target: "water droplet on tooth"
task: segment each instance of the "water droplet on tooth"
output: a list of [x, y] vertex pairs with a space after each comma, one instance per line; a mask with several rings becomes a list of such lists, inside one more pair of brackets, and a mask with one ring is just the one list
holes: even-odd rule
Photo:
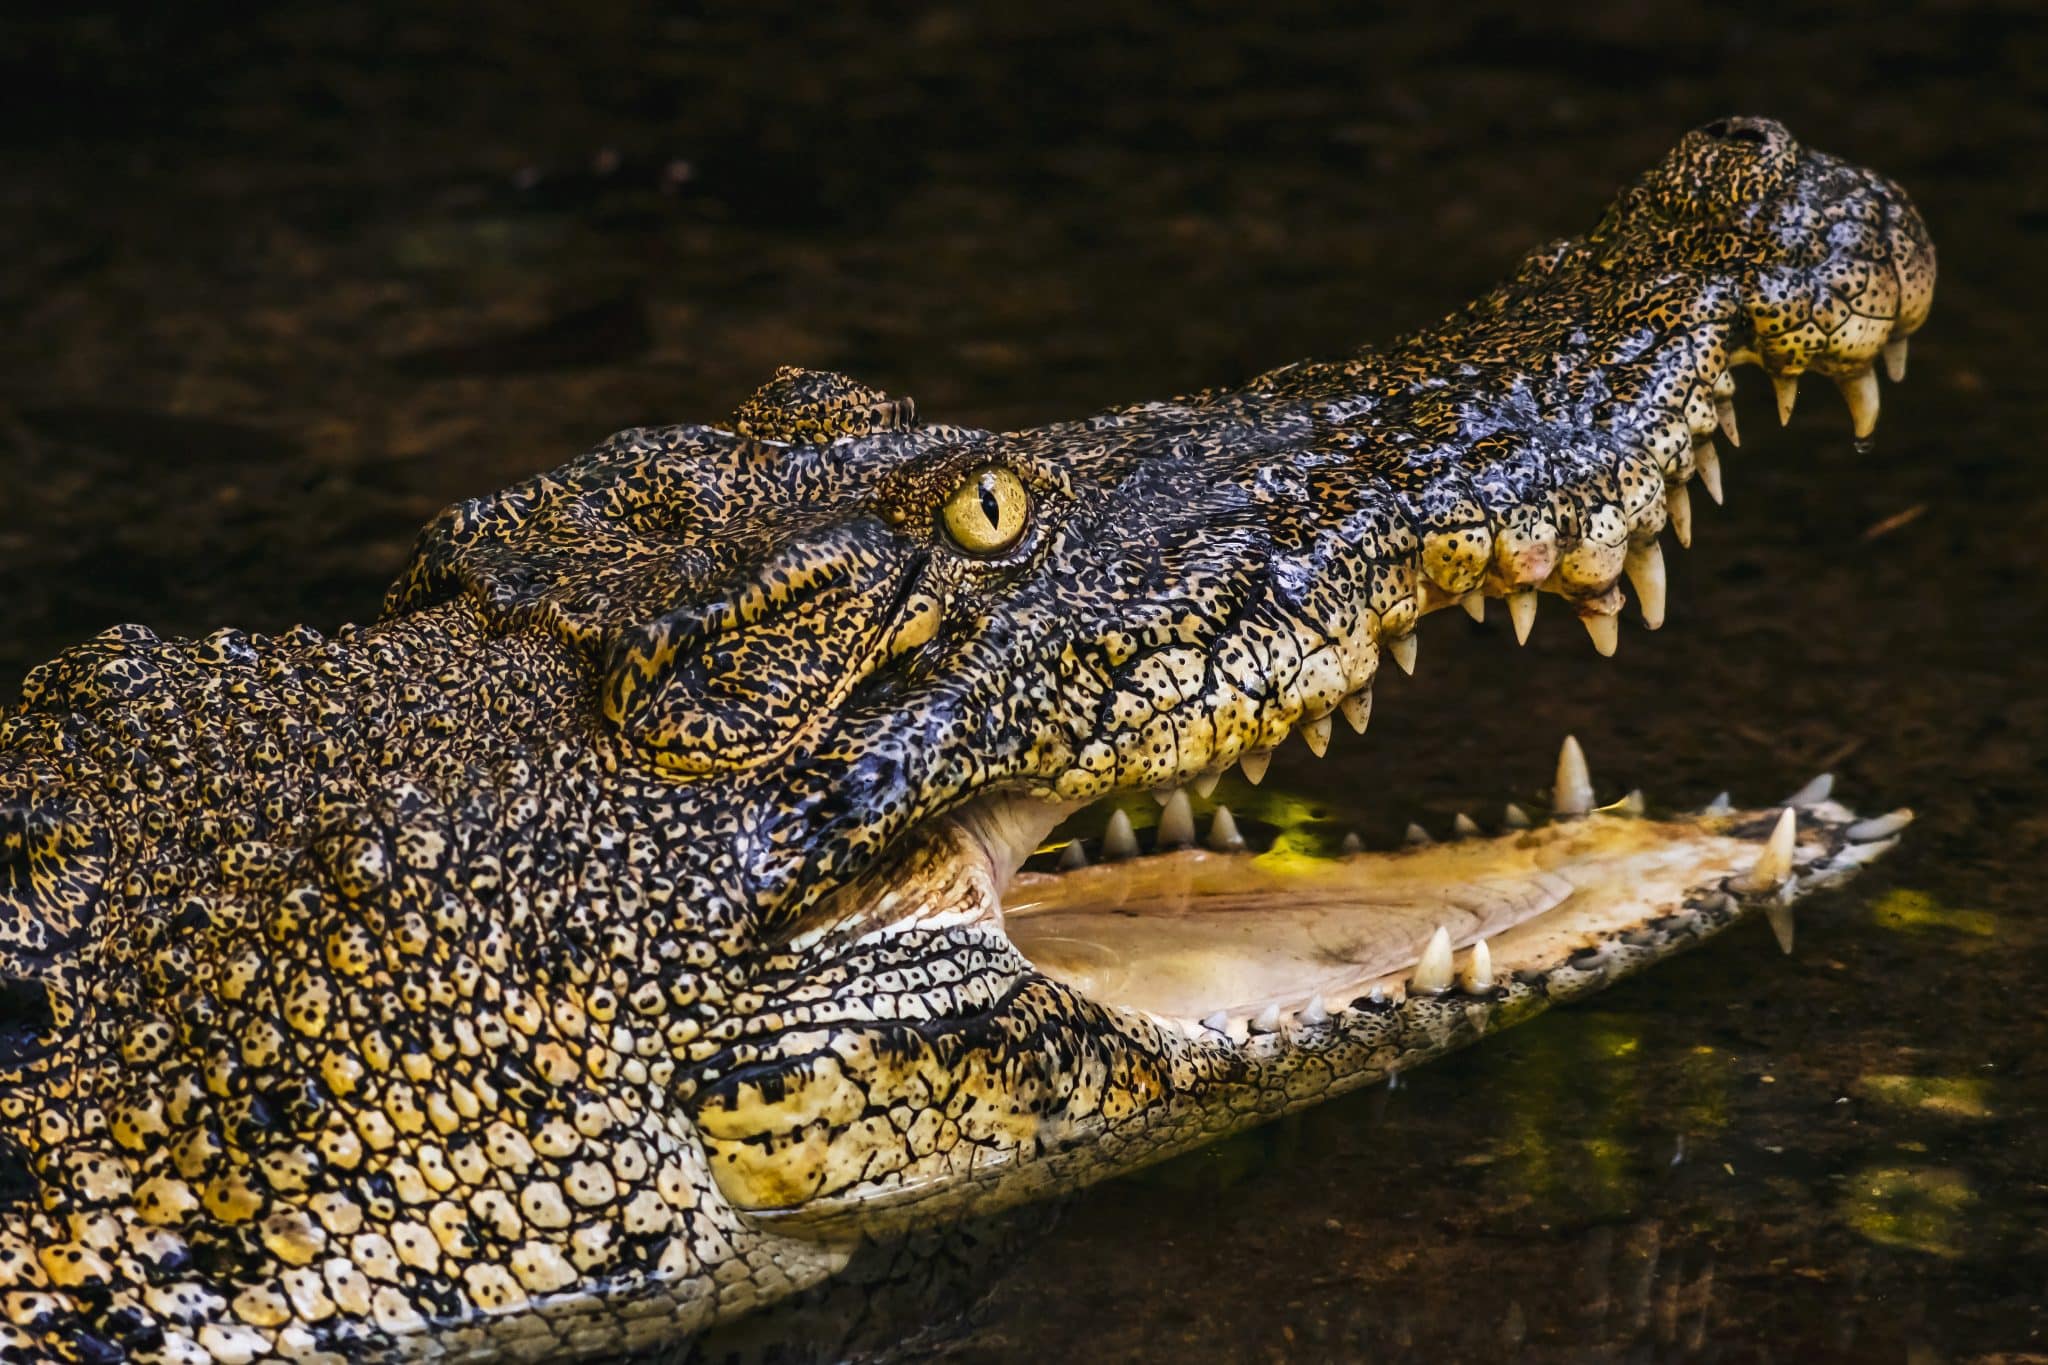
[[1781, 884], [1790, 876], [1797, 828], [1795, 811], [1788, 806], [1781, 814], [1757, 859], [1749, 871], [1731, 879], [1730, 885], [1737, 891], [1750, 894], [1771, 891]]
[[1219, 784], [1223, 774], [1219, 771], [1206, 773], [1197, 777], [1192, 784], [1194, 790], [1203, 800], [1212, 797]]
[[1526, 644], [1536, 619], [1538, 605], [1536, 589], [1525, 589], [1508, 595], [1507, 602], [1518, 644]]
[[1618, 645], [1618, 625], [1615, 616], [1604, 613], [1595, 613], [1579, 617], [1597, 652], [1604, 657], [1613, 657]]
[[1721, 506], [1724, 502], [1724, 493], [1722, 479], [1722, 470], [1717, 450], [1709, 440], [1700, 444], [1695, 451], [1695, 464], [1700, 483], [1715, 504]]
[[1460, 600], [1461, 605], [1469, 617], [1475, 622], [1483, 624], [1485, 619], [1485, 598], [1482, 593], [1475, 591], [1466, 593]]
[[1473, 944], [1467, 965], [1461, 976], [1461, 984], [1468, 993], [1483, 994], [1492, 991], [1495, 982], [1489, 946], [1486, 939], [1481, 938]]
[[1636, 592], [1639, 606], [1646, 628], [1653, 630], [1659, 629], [1665, 620], [1667, 589], [1666, 569], [1660, 542], [1653, 539], [1640, 545], [1631, 545], [1625, 560], [1625, 570]]
[[1854, 436], [1858, 439], [1868, 438], [1873, 433], [1878, 421], [1880, 405], [1880, 390], [1874, 370], [1866, 369], [1849, 378], [1837, 381], [1851, 415]]
[[1245, 849], [1246, 843], [1239, 830], [1232, 813], [1227, 806], [1218, 805], [1215, 809], [1207, 847], [1219, 852], [1231, 852]]
[[1799, 383], [1799, 377], [1795, 375], [1772, 373], [1770, 377], [1774, 388], [1781, 426], [1788, 424], [1797, 399]]
[[1333, 723], [1327, 714], [1312, 721], [1305, 722], [1300, 725], [1299, 730], [1304, 740], [1313, 753], [1319, 758], [1325, 755], [1329, 745]]
[[1407, 827], [1404, 837], [1406, 843], [1417, 846], [1430, 844], [1434, 842], [1432, 838], [1420, 824], [1411, 822]]
[[1435, 994], [1447, 991], [1453, 983], [1453, 959], [1451, 943], [1447, 930], [1439, 925], [1429, 940], [1414, 969], [1410, 981], [1410, 989], [1418, 993]]
[[1118, 809], [1109, 817], [1099, 851], [1104, 859], [1119, 859], [1135, 856], [1139, 851], [1131, 821], [1125, 811]]
[[1062, 871], [1071, 871], [1087, 867], [1088, 860], [1081, 841], [1078, 838], [1070, 841], [1062, 851], [1056, 866]]
[[1553, 811], [1559, 815], [1582, 815], [1591, 810], [1594, 803], [1594, 793], [1583, 749], [1574, 736], [1567, 736], [1562, 744], [1556, 770], [1553, 798]]
[[1266, 1006], [1251, 1022], [1250, 1027], [1252, 1032], [1269, 1034], [1278, 1032], [1280, 1024], [1279, 1006], [1275, 1003]]
[[1666, 484], [1667, 520], [1681, 548], [1689, 548], [1692, 540], [1692, 522], [1689, 492], [1685, 483]]
[[1254, 750], [1241, 755], [1240, 763], [1245, 779], [1252, 785], [1256, 786], [1261, 783], [1269, 767], [1271, 758], [1271, 750]]
[[1731, 399], [1723, 398], [1717, 402], [1717, 417], [1720, 430], [1733, 447], [1740, 448], [1740, 437], [1735, 408]]
[[1415, 635], [1411, 633], [1393, 640], [1389, 647], [1395, 661], [1405, 674], [1412, 675], [1415, 667], [1418, 647]]
[[1505, 808], [1504, 823], [1510, 829], [1527, 829], [1532, 827], [1531, 819], [1525, 810], [1516, 803], [1508, 803]]
[[1369, 688], [1346, 696], [1340, 705], [1340, 710], [1355, 733], [1362, 734], [1366, 732], [1371, 717], [1373, 697]]
[[1157, 833], [1157, 845], [1162, 849], [1188, 846], [1195, 842], [1195, 830], [1190, 799], [1185, 791], [1176, 791], [1162, 811]]
[[1821, 773], [1812, 779], [1785, 800], [1783, 804], [1796, 808], [1805, 808], [1827, 800], [1833, 791], [1834, 777], [1832, 773]]
[[1894, 383], [1904, 382], [1907, 374], [1908, 348], [1908, 337], [1898, 336], [1887, 341], [1883, 348], [1883, 361], [1887, 376]]
[[1480, 828], [1467, 813], [1460, 812], [1455, 815], [1453, 826], [1453, 831], [1456, 836], [1461, 838], [1477, 836], [1481, 834]]
[[1885, 815], [1863, 820], [1849, 826], [1845, 832], [1846, 838], [1855, 843], [1867, 843], [1884, 839], [1903, 830], [1913, 822], [1916, 814], [1909, 808], [1901, 808]]

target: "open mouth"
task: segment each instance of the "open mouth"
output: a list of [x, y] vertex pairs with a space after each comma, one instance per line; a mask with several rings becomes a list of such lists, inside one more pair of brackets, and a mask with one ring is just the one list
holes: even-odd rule
[[[1032, 851], [1001, 891], [1001, 930], [1033, 967], [1099, 1004], [1136, 1011], [1197, 1041], [1231, 1042], [1325, 1025], [1344, 1010], [1395, 1008], [1414, 998], [1503, 1002], [1517, 982], [1555, 1000], [1655, 961], [1762, 908], [1786, 952], [1793, 940], [1792, 902], [1886, 853], [1913, 816], [1908, 810], [1865, 820], [1831, 798], [1832, 779], [1822, 776], [1776, 807], [1742, 810], [1723, 798], [1697, 811], [1652, 814], [1640, 792], [1599, 806], [1577, 741], [1565, 740], [1547, 809], [1510, 805], [1491, 835], [1465, 815], [1439, 840], [1414, 825], [1401, 848], [1367, 852], [1352, 835], [1333, 847], [1239, 818], [1223, 804], [1200, 811], [1186, 789], [1171, 793], [1151, 827], [1137, 830], [1122, 807], [1110, 813], [1098, 838], [1074, 838]], [[1019, 850], [987, 830], [1031, 823], [1011, 811], [1009, 821], [967, 818], [996, 866], [1019, 863]]]

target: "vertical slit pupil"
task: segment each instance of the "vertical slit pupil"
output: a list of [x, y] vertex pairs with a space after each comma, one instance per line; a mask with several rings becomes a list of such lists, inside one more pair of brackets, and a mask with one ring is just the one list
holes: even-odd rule
[[979, 491], [980, 505], [992, 530], [1001, 531], [1001, 506], [995, 490], [995, 482], [993, 476], [985, 475], [981, 481]]

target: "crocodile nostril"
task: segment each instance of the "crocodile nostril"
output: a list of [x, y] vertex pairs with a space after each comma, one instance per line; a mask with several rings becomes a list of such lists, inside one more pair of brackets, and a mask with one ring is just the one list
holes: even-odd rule
[[55, 1015], [48, 986], [43, 981], [21, 978], [0, 978], [0, 1067], [16, 1066], [47, 1051], [53, 1042], [55, 1033]]
[[1768, 142], [1768, 135], [1764, 130], [1750, 123], [1723, 119], [1717, 119], [1705, 125], [1701, 131], [1716, 140], [1733, 141], [1761, 145]]

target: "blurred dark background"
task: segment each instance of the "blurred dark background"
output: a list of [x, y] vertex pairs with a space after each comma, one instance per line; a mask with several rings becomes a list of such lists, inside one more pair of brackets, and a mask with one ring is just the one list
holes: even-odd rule
[[0, 19], [0, 696], [40, 657], [121, 620], [178, 632], [365, 619], [431, 512], [558, 462], [621, 426], [720, 417], [780, 363], [843, 368], [951, 421], [1013, 426], [1227, 381], [1423, 323], [1490, 283], [1533, 243], [1589, 227], [1612, 192], [1698, 121], [1758, 112], [1911, 188], [1943, 252], [1939, 301], [1869, 453], [1856, 454], [1836, 396], [1812, 381], [1787, 433], [1752, 374], [1724, 510], [1698, 502], [1698, 547], [1675, 560], [1672, 625], [1604, 662], [1557, 616], [1517, 655], [1501, 622], [1432, 621], [1417, 678], [1387, 684], [1372, 738], [1318, 769], [1281, 763], [1268, 786], [1380, 837], [1539, 786], [1560, 733], [1580, 733], [1605, 784], [1693, 802], [1724, 786], [1767, 801], [1828, 766], [1858, 804], [1916, 806], [1923, 819], [1892, 863], [1804, 917], [1799, 955], [1780, 958], [1761, 928], [1415, 1077], [1083, 1198], [1057, 1232], [1009, 1266], [956, 1352], [969, 1358], [1444, 1358], [2003, 1361], [2048, 1360], [2042, 874], [2048, 869], [2043, 310], [2048, 221], [2048, 10], [2038, 4], [1863, 7], [1169, 5], [1104, 0], [1015, 6], [398, 4], [72, 8]]

